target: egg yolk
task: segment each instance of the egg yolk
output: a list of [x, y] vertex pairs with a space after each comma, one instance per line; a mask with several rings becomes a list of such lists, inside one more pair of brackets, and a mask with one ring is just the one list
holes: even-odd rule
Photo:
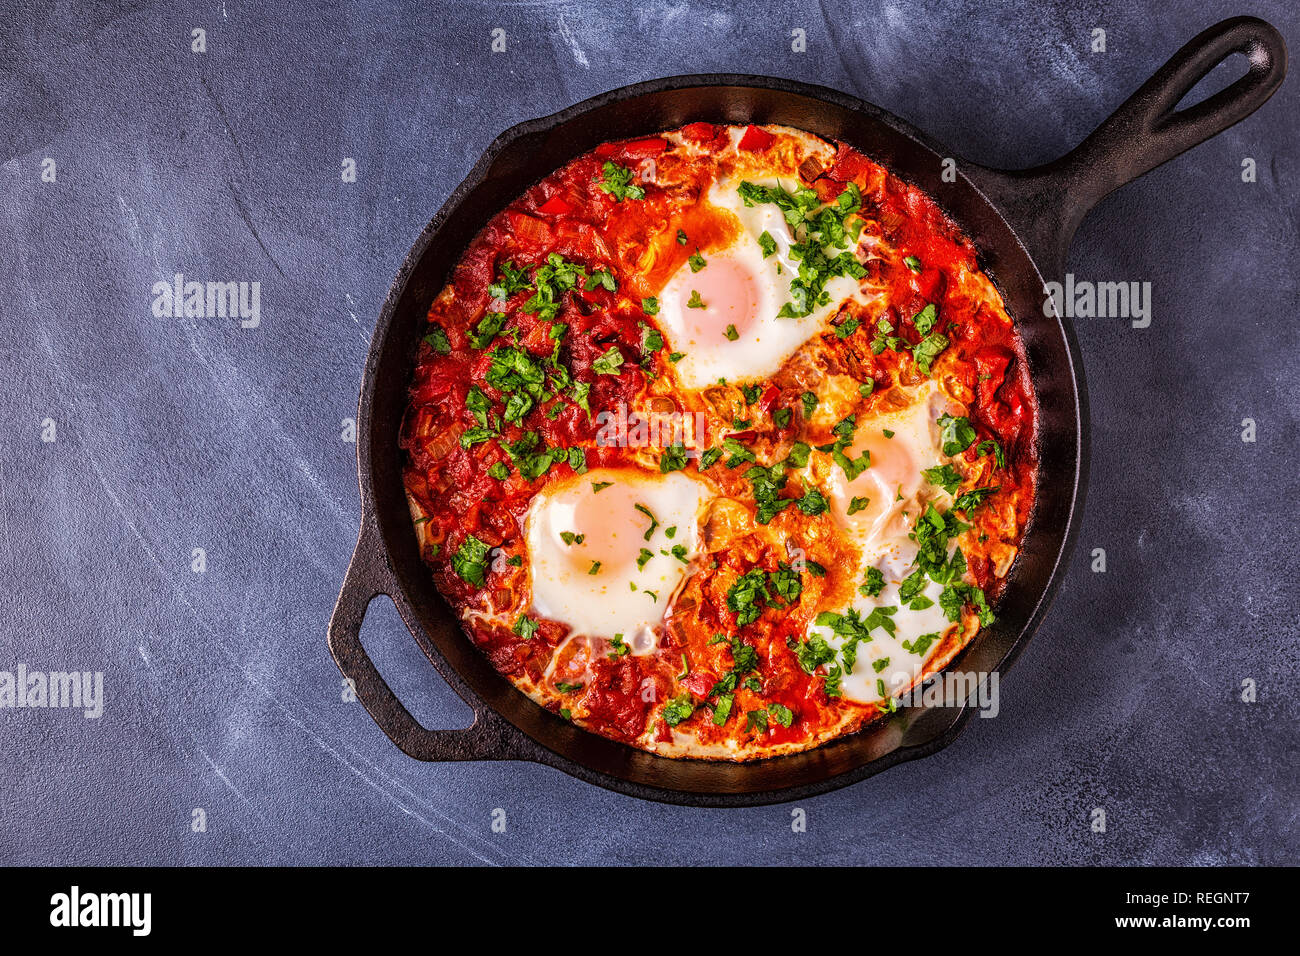
[[879, 425], [874, 425], [857, 435], [853, 446], [844, 451], [849, 457], [856, 460], [866, 451], [870, 453], [870, 466], [847, 485], [847, 496], [869, 498], [869, 504], [848, 519], [853, 522], [871, 526], [879, 516], [892, 508], [900, 492], [906, 497], [915, 488], [918, 476], [918, 466], [904, 441], [887, 438]]
[[727, 343], [744, 334], [756, 321], [760, 298], [757, 278], [749, 267], [734, 257], [716, 256], [708, 259], [705, 267], [697, 273], [687, 273], [682, 278], [682, 304], [681, 325], [696, 343], [707, 344]]
[[649, 527], [650, 517], [635, 509], [638, 502], [636, 488], [616, 483], [597, 492], [585, 488], [573, 501], [565, 503], [564, 513], [558, 511], [553, 525], [557, 539], [564, 530], [583, 537], [581, 543], [565, 544], [562, 539], [557, 541], [558, 552], [565, 555], [575, 570], [588, 573], [593, 561], [600, 561], [602, 571], [613, 571], [634, 563], [644, 543], [644, 530]]

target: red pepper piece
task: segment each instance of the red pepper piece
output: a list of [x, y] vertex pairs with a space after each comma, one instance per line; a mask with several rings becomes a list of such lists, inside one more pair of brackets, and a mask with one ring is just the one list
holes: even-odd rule
[[739, 150], [760, 151], [768, 149], [773, 143], [775, 139], [773, 135], [764, 130], [760, 127], [751, 125], [747, 127], [738, 144]]

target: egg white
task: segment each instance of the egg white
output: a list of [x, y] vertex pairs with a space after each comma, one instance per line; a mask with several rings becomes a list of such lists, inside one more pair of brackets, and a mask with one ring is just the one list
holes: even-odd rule
[[[681, 472], [662, 474], [634, 468], [594, 469], [572, 481], [549, 485], [535, 496], [527, 513], [525, 530], [533, 614], [567, 624], [575, 635], [613, 639], [616, 635], [636, 654], [650, 654], [658, 647], [656, 631], [700, 548], [700, 512], [708, 492], [703, 484]], [[641, 503], [659, 523], [646, 539], [651, 518], [635, 508]], [[651, 555], [639, 568], [635, 560], [643, 547]], [[566, 543], [564, 534], [583, 534], [583, 540]], [[589, 571], [596, 560], [602, 563], [595, 575]], [[605, 482], [613, 483], [599, 492], [592, 487]], [[679, 546], [680, 557], [671, 554], [673, 546]]]
[[[705, 197], [708, 203], [734, 214], [743, 228], [728, 248], [702, 253], [707, 265], [697, 273], [686, 263], [670, 279], [660, 294], [659, 323], [673, 351], [685, 353], [675, 371], [684, 388], [701, 389], [723, 380], [733, 383], [765, 379], [772, 375], [851, 298], [868, 301], [857, 279], [841, 275], [826, 282], [829, 301], [803, 318], [777, 318], [778, 311], [790, 300], [790, 283], [798, 274], [798, 261], [789, 254], [795, 238], [780, 209], [769, 202], [746, 207], [738, 192], [740, 177], [714, 182]], [[726, 269], [729, 260], [753, 276], [756, 300], [748, 327], [738, 322], [735, 340], [699, 334], [698, 321], [713, 318], [713, 323], [725, 327], [731, 317], [719, 311], [720, 305], [701, 295], [705, 306], [699, 317], [689, 304], [692, 294], [709, 280], [707, 269]], [[767, 187], [780, 186], [792, 192], [801, 187], [796, 181], [771, 178], [749, 180]], [[759, 239], [765, 231], [772, 237], [776, 249], [764, 258]]]
[[[843, 674], [840, 685], [845, 698], [860, 703], [873, 703], [896, 696], [911, 686], [921, 674], [926, 663], [939, 647], [943, 636], [958, 625], [948, 620], [938, 602], [943, 587], [929, 579], [920, 594], [934, 603], [928, 607], [915, 611], [899, 602], [899, 585], [910, 569], [901, 573], [897, 570], [885, 572], [886, 584], [878, 596], [872, 597], [858, 594], [850, 605], [864, 620], [876, 607], [898, 607], [892, 618], [897, 631], [892, 636], [881, 627], [870, 631], [870, 640], [858, 643], [854, 667]], [[820, 635], [837, 654], [835, 664], [843, 665], [841, 651], [845, 640], [833, 633], [829, 626], [820, 626], [814, 623], [808, 628], [808, 637]], [[919, 636], [935, 633], [941, 635], [920, 654], [903, 647], [904, 640], [912, 646]], [[874, 662], [888, 658], [888, 663], [880, 672], [875, 669]], [[877, 561], [866, 560], [860, 570], [879, 565]], [[916, 548], [912, 546], [908, 565], [915, 558]], [[885, 693], [879, 693], [882, 679]]]
[[[959, 625], [948, 620], [938, 601], [944, 587], [929, 579], [920, 594], [934, 603], [917, 611], [899, 603], [899, 586], [915, 569], [917, 545], [908, 537], [928, 503], [944, 511], [951, 505], [952, 496], [941, 487], [928, 483], [921, 471], [953, 462], [942, 453], [939, 415], [961, 413], [963, 409], [950, 403], [932, 379], [913, 389], [899, 389], [897, 395], [910, 399], [905, 405], [859, 419], [851, 443], [844, 452], [856, 459], [864, 449], [873, 450], [871, 465], [850, 483], [842, 468], [834, 466], [828, 480], [828, 497], [833, 515], [849, 537], [859, 544], [858, 581], [872, 568], [880, 571], [886, 584], [875, 598], [856, 592], [850, 605], [864, 620], [876, 607], [898, 607], [892, 618], [896, 631], [892, 636], [880, 627], [872, 630], [870, 640], [859, 643], [854, 667], [843, 675], [841, 685], [845, 698], [861, 703], [872, 703], [895, 696], [914, 684], [948, 632]], [[837, 653], [836, 664], [844, 664], [840, 654], [844, 641], [827, 627], [812, 624], [807, 636], [820, 635]], [[920, 654], [902, 646], [932, 633], [941, 635]], [[850, 515], [849, 508], [854, 497], [871, 499], [869, 504]], [[886, 657], [889, 663], [876, 672], [873, 663]], [[881, 695], [879, 681], [883, 680], [886, 693]]]
[[[843, 451], [849, 458], [858, 459], [864, 450], [871, 452], [871, 465], [851, 481], [838, 465], [830, 472], [827, 491], [833, 513], [842, 527], [868, 550], [888, 550], [891, 540], [905, 537], [925, 501], [948, 502], [952, 499], [942, 488], [929, 484], [922, 472], [953, 461], [942, 453], [941, 431], [937, 420], [943, 413], [962, 414], [962, 409], [948, 400], [934, 380], [926, 380], [914, 389], [898, 388], [894, 394], [907, 400], [907, 404], [867, 416], [858, 415], [852, 441]], [[854, 498], [867, 499], [868, 504], [849, 515]]]

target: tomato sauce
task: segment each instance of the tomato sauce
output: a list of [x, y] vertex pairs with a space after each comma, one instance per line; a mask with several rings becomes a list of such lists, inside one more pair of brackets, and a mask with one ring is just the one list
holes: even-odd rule
[[[430, 334], [420, 346], [400, 440], [407, 455], [404, 477], [434, 581], [454, 608], [484, 610], [465, 621], [470, 638], [500, 672], [533, 688], [549, 709], [568, 716], [567, 698], [539, 690], [558, 647], [569, 655], [568, 629], [558, 621], [538, 620], [535, 633], [521, 634], [508, 625], [528, 589], [528, 559], [522, 533], [530, 503], [544, 483], [634, 460], [630, 449], [597, 445], [595, 412], [623, 404], [634, 408], [660, 376], [642, 352], [645, 329], [654, 324], [639, 300], [656, 293], [698, 247], [726, 246], [736, 226], [697, 203], [715, 172], [709, 157], [733, 146], [728, 128], [696, 122], [681, 129], [676, 140], [655, 136], [602, 145], [534, 185], [493, 219], [471, 243], [429, 310]], [[877, 259], [868, 263], [869, 279], [887, 287], [888, 309], [867, 321], [886, 320], [905, 346], [875, 354], [855, 339], [825, 333], [821, 347], [827, 360], [881, 386], [919, 376], [909, 350], [924, 338], [913, 321], [928, 305], [935, 305], [949, 346], [943, 369], [969, 396], [969, 418], [978, 436], [964, 456], [973, 465], [981, 442], [996, 441], [1007, 457], [993, 502], [1010, 509], [1022, 532], [1033, 502], [1035, 405], [1022, 346], [1006, 313], [970, 290], [980, 275], [973, 247], [928, 196], [842, 144], [829, 164], [804, 164], [805, 181], [828, 203], [853, 182], [862, 193], [863, 211], [890, 246], [913, 252], [918, 268]], [[753, 541], [709, 555], [681, 593], [655, 656], [599, 656], [591, 662], [580, 700], [583, 727], [638, 746], [669, 743], [675, 735], [660, 712], [664, 700], [684, 691], [702, 701], [736, 663], [733, 645], [711, 639], [719, 632], [757, 651], [756, 689], [742, 685], [735, 690], [730, 725], [715, 727], [702, 707], [686, 722], [701, 745], [721, 745], [754, 731], [746, 726], [746, 712], [778, 704], [794, 715], [789, 727], [769, 719], [761, 744], [770, 751], [810, 746], [871, 720], [880, 710], [828, 698], [823, 677], [804, 672], [791, 645], [805, 634], [815, 600], [834, 584], [803, 574], [804, 592], [786, 608], [768, 605], [756, 621], [741, 628], [726, 601], [727, 585], [756, 568], [775, 573], [788, 556]], [[509, 397], [492, 385], [493, 353], [504, 346], [523, 350], [537, 363], [554, 356], [574, 382], [586, 386], [590, 413], [565, 396], [541, 401], [519, 422], [502, 422], [495, 439], [464, 444], [478, 421], [468, 405], [475, 389], [499, 407]], [[618, 292], [584, 282], [559, 296], [553, 318], [524, 309], [533, 289], [514, 290], [502, 303], [489, 292], [504, 264], [536, 274], [556, 254], [592, 273], [608, 270], [617, 280]], [[763, 386], [757, 408], [766, 421], [757, 432], [737, 437], [766, 449], [788, 444], [797, 426], [801, 385], [778, 376]], [[527, 480], [512, 463], [507, 447], [531, 436], [545, 449], [583, 449], [584, 461], [558, 456], [539, 480]], [[602, 185], [606, 162], [637, 173], [654, 163], [657, 179], [641, 187], [643, 197], [619, 199]], [[493, 550], [481, 583], [464, 579], [451, 559], [471, 536]], [[753, 125], [741, 132], [735, 148], [757, 157], [782, 146], [775, 134]], [[975, 551], [968, 556], [970, 574], [993, 602], [1001, 583], [988, 556]], [[809, 559], [831, 568], [848, 561], [841, 543], [812, 538]], [[489, 346], [474, 343], [480, 322], [500, 307], [508, 318]], [[593, 366], [613, 348], [622, 359], [618, 374], [597, 374]], [[801, 520], [788, 508], [772, 525]], [[679, 228], [693, 237], [689, 247], [675, 239]], [[774, 424], [780, 410], [791, 410], [784, 425]]]

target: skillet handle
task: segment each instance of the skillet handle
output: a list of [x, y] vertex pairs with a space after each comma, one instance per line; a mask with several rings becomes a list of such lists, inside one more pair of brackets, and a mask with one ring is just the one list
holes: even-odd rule
[[370, 600], [381, 594], [393, 595], [396, 584], [386, 560], [375, 522], [363, 515], [360, 535], [328, 627], [328, 642], [332, 656], [344, 677], [351, 681], [357, 697], [380, 728], [406, 755], [426, 761], [525, 759], [515, 746], [514, 730], [492, 712], [471, 703], [476, 715], [470, 728], [455, 730], [433, 730], [424, 727], [414, 718], [388, 686], [360, 642], [360, 631]]
[[[999, 171], [975, 166], [967, 176], [1003, 210], [1048, 278], [1062, 273], [1070, 240], [1085, 215], [1108, 193], [1247, 118], [1271, 97], [1285, 77], [1288, 57], [1285, 42], [1275, 27], [1258, 18], [1242, 16], [1223, 21], [1195, 36], [1076, 148], [1048, 165], [1017, 171]], [[1178, 110], [1176, 105], [1218, 65], [1239, 52], [1249, 60], [1248, 72], [1229, 86], [1193, 106]]]

